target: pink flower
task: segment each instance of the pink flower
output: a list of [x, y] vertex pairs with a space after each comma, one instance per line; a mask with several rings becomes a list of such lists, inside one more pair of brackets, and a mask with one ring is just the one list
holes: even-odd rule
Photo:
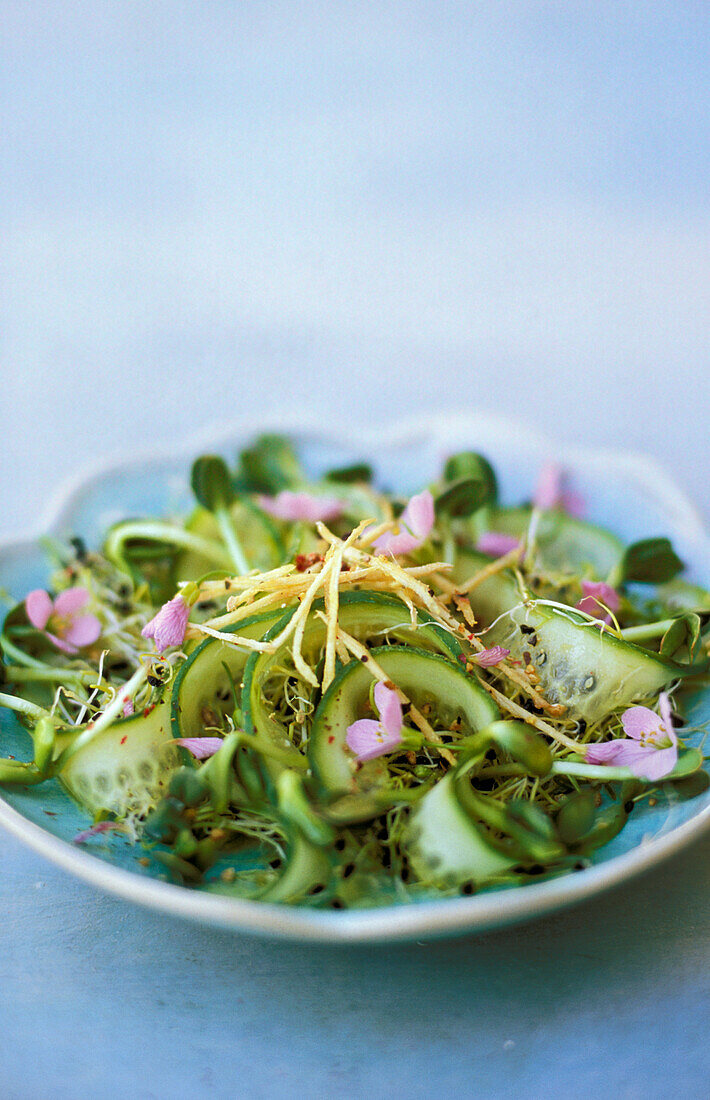
[[540, 473], [533, 500], [534, 506], [542, 510], [557, 509], [564, 511], [573, 516], [580, 517], [584, 512], [584, 502], [579, 495], [564, 488], [564, 472], [558, 464], [549, 461], [543, 467]]
[[198, 737], [196, 738], [181, 738], [175, 739], [175, 743], [188, 750], [195, 758], [200, 760], [208, 758], [214, 755], [221, 747], [223, 743], [223, 739], [216, 737]]
[[82, 844], [93, 836], [102, 834], [111, 831], [117, 831], [126, 832], [125, 826], [120, 823], [111, 821], [102, 821], [83, 831], [74, 836], [72, 843], [77, 845]]
[[288, 521], [327, 522], [337, 518], [343, 513], [343, 507], [342, 502], [336, 498], [327, 496], [315, 496], [305, 492], [294, 493], [285, 489], [274, 497], [262, 496], [258, 498], [259, 505], [263, 510], [277, 518]]
[[513, 536], [501, 532], [489, 531], [480, 535], [476, 544], [476, 548], [478, 551], [494, 558], [501, 557], [520, 546], [519, 540]]
[[610, 612], [616, 613], [620, 606], [620, 597], [616, 590], [605, 582], [593, 582], [582, 580], [581, 585], [584, 598], [576, 604], [576, 609], [601, 620], [608, 624], [612, 622], [611, 614], [603, 614], [608, 607]]
[[90, 599], [90, 594], [85, 588], [76, 587], [62, 591], [53, 602], [47, 591], [37, 589], [29, 593], [25, 600], [26, 614], [32, 626], [44, 633], [57, 648], [68, 654], [76, 654], [79, 648], [92, 644], [100, 637], [102, 629], [99, 619], [91, 613], [78, 614]]
[[474, 662], [478, 664], [482, 667], [492, 667], [498, 664], [510, 654], [510, 650], [504, 648], [500, 646], [496, 646], [483, 650], [470, 658]]
[[379, 721], [371, 719], [362, 719], [355, 722], [347, 728], [346, 743], [355, 754], [358, 761], [364, 762], [393, 751], [402, 744], [402, 709], [397, 693], [380, 682], [374, 688], [374, 700], [380, 717]]
[[626, 710], [622, 716], [622, 724], [627, 737], [596, 745], [590, 745], [586, 751], [586, 762], [594, 764], [611, 764], [625, 766], [637, 777], [655, 781], [667, 775], [674, 769], [678, 756], [678, 740], [672, 724], [670, 701], [667, 693], [661, 693], [659, 700], [660, 716], [645, 706], [635, 706]]
[[162, 654], [167, 648], [181, 645], [184, 640], [190, 609], [182, 595], [178, 595], [164, 604], [154, 617], [146, 625], [141, 632], [142, 636], [146, 638], [154, 638], [157, 651]]
[[374, 548], [379, 554], [405, 554], [420, 547], [428, 536], [434, 524], [434, 503], [432, 495], [427, 489], [411, 498], [398, 520], [399, 532], [385, 532], [374, 541]]
[[134, 713], [134, 703], [129, 699], [125, 699], [122, 710], [123, 717], [131, 717]]

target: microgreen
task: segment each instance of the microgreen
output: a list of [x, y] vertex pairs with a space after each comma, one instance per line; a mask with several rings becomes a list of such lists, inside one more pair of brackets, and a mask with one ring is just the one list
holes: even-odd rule
[[650, 538], [633, 543], [625, 550], [620, 567], [620, 579], [622, 583], [629, 582], [660, 584], [671, 580], [684, 569], [683, 563], [675, 552], [669, 538]]

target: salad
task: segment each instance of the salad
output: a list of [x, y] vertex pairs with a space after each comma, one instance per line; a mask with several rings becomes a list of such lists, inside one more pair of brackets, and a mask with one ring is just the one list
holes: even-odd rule
[[87, 547], [80, 538], [46, 540], [52, 568], [47, 584], [9, 608], [2, 631], [2, 706], [13, 711], [28, 731], [32, 760], [0, 759], [0, 784], [31, 786], [57, 780], [86, 812], [86, 827], [74, 840], [88, 847], [114, 831], [134, 842], [137, 863], [179, 884], [255, 900], [342, 909], [473, 893], [581, 871], [644, 801], [695, 796], [710, 784], [703, 768], [703, 730], [686, 725], [688, 695], [708, 677], [710, 593], [682, 579], [683, 565], [666, 537], [648, 538], [625, 548], [613, 533], [587, 522], [559, 467], [543, 467], [533, 501], [503, 507], [492, 463], [473, 451], [449, 456], [436, 481], [407, 499], [376, 486], [365, 462], [309, 478], [288, 438], [263, 435], [241, 454], [233, 470], [219, 455], [197, 457], [190, 475], [196, 506], [187, 517], [125, 519], [109, 529], [100, 548]]

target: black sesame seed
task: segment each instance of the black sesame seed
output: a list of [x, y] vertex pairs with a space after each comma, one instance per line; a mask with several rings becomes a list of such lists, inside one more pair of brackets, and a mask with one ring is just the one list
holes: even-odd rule
[[633, 800], [627, 800], [624, 804], [624, 810], [627, 814], [631, 813], [634, 808], [635, 804]]

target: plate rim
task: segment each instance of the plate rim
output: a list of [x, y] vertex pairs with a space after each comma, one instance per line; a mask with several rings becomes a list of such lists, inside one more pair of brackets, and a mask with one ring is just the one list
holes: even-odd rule
[[[158, 911], [235, 931], [305, 942], [336, 943], [390, 942], [478, 932], [531, 919], [580, 902], [651, 869], [704, 834], [710, 825], [710, 806], [704, 807], [691, 819], [600, 864], [552, 880], [468, 897], [433, 899], [410, 904], [348, 911], [327, 911], [270, 904], [192, 890], [117, 867], [65, 841], [25, 817], [0, 795], [0, 824], [41, 855], [77, 877], [109, 893]], [[602, 469], [610, 463], [643, 484], [698, 553], [710, 563], [710, 529], [693, 501], [655, 459], [632, 451], [553, 444], [548, 435], [515, 418], [483, 410], [452, 415], [444, 413], [405, 418], [387, 427], [387, 445], [395, 450], [420, 437], [443, 440], [449, 431], [474, 437], [483, 427], [514, 435], [522, 451], [532, 449], [541, 457], [552, 454], [561, 465]], [[254, 418], [243, 416], [228, 423], [209, 424], [174, 447], [167, 443], [128, 452], [126, 448], [92, 462], [65, 479], [40, 512], [37, 529], [17, 537], [0, 537], [0, 556], [15, 553], [66, 522], [79, 496], [108, 476], [187, 457], [205, 450], [221, 450], [255, 434]], [[381, 444], [382, 425], [356, 429], [331, 421], [326, 429], [314, 420], [285, 413], [263, 417], [256, 431], [286, 432], [293, 437], [368, 449], [368, 445]]]

